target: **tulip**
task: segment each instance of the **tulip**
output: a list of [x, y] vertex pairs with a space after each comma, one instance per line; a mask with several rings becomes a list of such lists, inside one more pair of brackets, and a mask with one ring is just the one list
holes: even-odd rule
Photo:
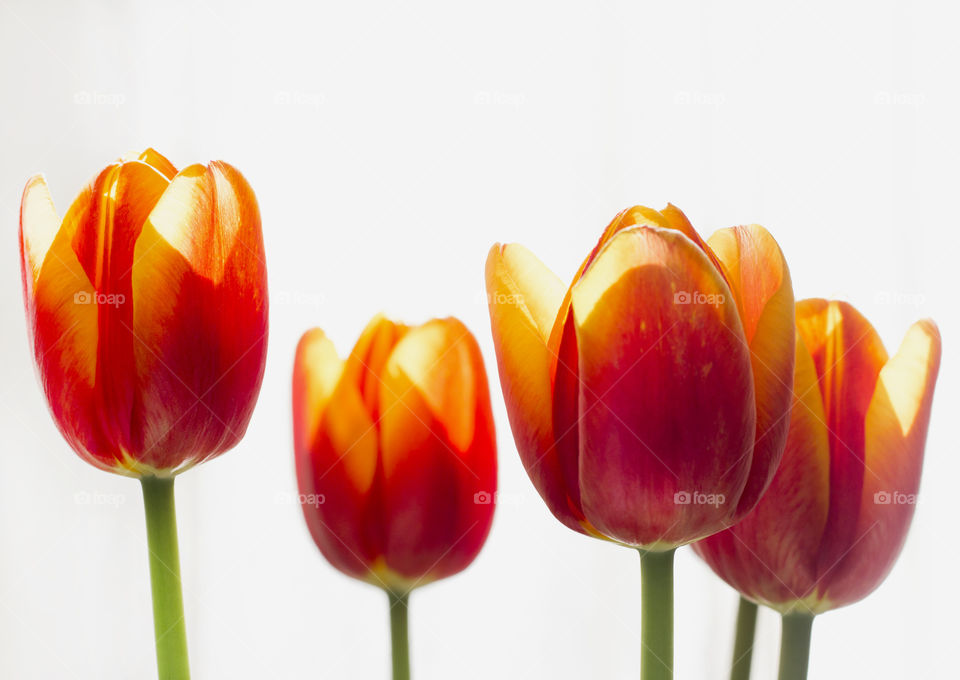
[[188, 678], [173, 497], [173, 476], [234, 446], [245, 432], [262, 380], [267, 338], [267, 289], [259, 211], [252, 190], [237, 170], [222, 162], [187, 167], [179, 172], [160, 154], [151, 149], [112, 162], [79, 194], [61, 221], [42, 175], [29, 179], [23, 195], [20, 218], [22, 276], [29, 337], [47, 401], [60, 432], [81, 458], [104, 470], [141, 479], [145, 498], [160, 676]]
[[695, 545], [695, 550], [713, 570], [748, 600], [772, 607], [784, 616], [781, 678], [805, 678], [810, 631], [814, 615], [856, 602], [877, 588], [891, 569], [905, 541], [917, 495], [933, 393], [940, 361], [941, 343], [936, 324], [926, 319], [911, 326], [895, 355], [889, 358], [875, 329], [856, 309], [844, 302], [810, 299], [796, 303], [797, 332], [794, 394], [787, 442], [781, 465], [768, 490], [754, 510], [738, 524]]
[[[502, 387], [514, 438], [528, 475], [553, 514], [572, 530], [640, 549], [644, 576], [644, 677], [672, 676], [672, 550], [725, 528], [753, 509], [777, 469], [785, 439], [794, 354], [793, 294], [789, 272], [779, 247], [765, 229], [755, 225], [721, 230], [704, 242], [681, 211], [670, 205], [660, 212], [638, 206], [616, 215], [567, 288], [529, 251], [518, 245], [494, 245], [487, 260], [486, 275], [492, 329]], [[670, 634], [653, 641], [653, 620], [661, 621]]]
[[492, 520], [497, 479], [495, 433], [483, 360], [475, 339], [459, 320], [449, 318], [409, 327], [376, 316], [366, 328], [347, 359], [341, 360], [331, 342], [319, 328], [306, 332], [298, 344], [293, 374], [293, 413], [295, 456], [301, 504], [310, 534], [329, 563], [347, 575], [380, 587], [387, 592], [390, 607], [395, 679], [409, 677], [407, 626], [408, 599], [412, 589], [460, 572], [473, 561], [485, 541]]

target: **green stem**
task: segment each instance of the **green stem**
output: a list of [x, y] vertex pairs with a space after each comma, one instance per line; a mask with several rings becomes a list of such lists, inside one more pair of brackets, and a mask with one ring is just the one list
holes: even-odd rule
[[188, 662], [186, 632], [183, 607], [174, 495], [174, 478], [145, 477], [141, 481], [144, 498], [151, 581], [158, 674], [159, 680], [189, 680], [190, 675]]
[[749, 680], [752, 661], [752, 652], [754, 644], [758, 605], [741, 596], [739, 601], [733, 657], [731, 668], [730, 680]]
[[782, 631], [779, 668], [779, 680], [805, 680], [807, 676], [812, 625], [814, 617], [811, 613], [789, 613], [782, 616]]
[[640, 551], [641, 567], [642, 624], [641, 676], [643, 680], [673, 680], [673, 562], [675, 549], [662, 552]]
[[409, 680], [410, 676], [408, 621], [408, 613], [409, 593], [399, 594], [388, 590], [391, 637], [393, 680]]

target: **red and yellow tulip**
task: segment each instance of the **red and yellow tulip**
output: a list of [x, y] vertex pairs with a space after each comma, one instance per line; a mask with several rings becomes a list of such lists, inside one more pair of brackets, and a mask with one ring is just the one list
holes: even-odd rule
[[339, 358], [331, 342], [319, 328], [304, 334], [297, 349], [293, 377], [293, 404], [296, 464], [301, 500], [308, 527], [322, 554], [341, 572], [403, 595], [413, 588], [456, 573], [470, 564], [482, 547], [491, 525], [497, 476], [495, 435], [484, 364], [476, 341], [462, 323], [453, 318], [433, 320], [413, 328], [378, 317], [372, 320], [345, 361]]
[[776, 470], [784, 444], [792, 384], [794, 345], [793, 296], [789, 272], [779, 247], [767, 231], [757, 225], [720, 230], [704, 243], [681, 211], [670, 205], [661, 212], [638, 206], [618, 214], [567, 287], [522, 245], [495, 245], [487, 260], [486, 277], [492, 327], [502, 387], [515, 440], [529, 476], [554, 515], [571, 529], [647, 550], [666, 550], [703, 538], [730, 525], [754, 507]]
[[30, 338], [47, 400], [60, 431], [80, 456], [100, 468], [131, 476], [169, 475], [229, 450], [242, 437], [255, 404], [263, 374], [267, 340], [267, 283], [259, 212], [254, 194], [243, 176], [229, 164], [192, 165], [178, 172], [165, 157], [151, 149], [110, 163], [77, 197], [61, 221], [43, 177], [32, 177], [23, 194], [20, 222], [23, 285]]
[[722, 578], [748, 598], [786, 613], [816, 614], [857, 601], [872, 592], [886, 577], [903, 546], [914, 510], [935, 383], [940, 362], [941, 342], [936, 325], [927, 319], [911, 326], [895, 355], [889, 358], [875, 329], [856, 309], [844, 302], [810, 299], [796, 303], [797, 344], [794, 396], [788, 439], [780, 468], [758, 506], [737, 525], [695, 545], [695, 550]]

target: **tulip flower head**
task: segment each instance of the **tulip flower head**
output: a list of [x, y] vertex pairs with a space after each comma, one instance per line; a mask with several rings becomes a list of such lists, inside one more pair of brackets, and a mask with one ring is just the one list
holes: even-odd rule
[[576, 531], [647, 550], [664, 551], [704, 537], [731, 525], [755, 506], [777, 468], [785, 441], [794, 355], [793, 295], [789, 271], [779, 248], [767, 231], [757, 225], [720, 230], [704, 243], [681, 211], [670, 205], [661, 212], [638, 206], [618, 214], [567, 287], [527, 249], [515, 244], [494, 246], [487, 259], [486, 276], [492, 328], [504, 398], [518, 449], [531, 480], [556, 518]]
[[407, 593], [413, 588], [459, 572], [472, 562], [485, 541], [492, 519], [496, 486], [496, 442], [485, 370], [478, 346], [470, 332], [456, 319], [433, 320], [411, 328], [378, 316], [368, 325], [348, 357], [341, 361], [331, 342], [319, 328], [307, 332], [298, 344], [293, 375], [293, 404], [296, 466], [302, 506], [309, 530], [323, 555], [340, 571], [393, 592]]
[[697, 544], [695, 549], [717, 574], [746, 597], [780, 611], [816, 614], [858, 601], [878, 587], [892, 567], [903, 546], [915, 508], [933, 394], [940, 362], [941, 342], [936, 325], [928, 319], [911, 326], [895, 355], [889, 358], [875, 329], [856, 309], [844, 302], [810, 299], [796, 303], [797, 336], [794, 399], [784, 459], [770, 487], [753, 512], [734, 527]]
[[129, 476], [168, 476], [231, 449], [245, 433], [262, 381], [267, 341], [267, 285], [259, 211], [251, 188], [238, 170], [223, 162], [190, 166], [178, 172], [165, 157], [150, 149], [112, 162], [79, 194], [61, 221], [42, 176], [30, 178], [23, 195], [20, 218], [22, 274], [29, 335], [47, 401], [61, 433], [80, 456], [97, 467]]

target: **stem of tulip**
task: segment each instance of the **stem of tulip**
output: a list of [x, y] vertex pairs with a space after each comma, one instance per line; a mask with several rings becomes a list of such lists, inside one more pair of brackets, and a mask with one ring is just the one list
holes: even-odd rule
[[758, 605], [741, 596], [739, 602], [736, 626], [736, 632], [730, 680], [749, 680], [752, 661], [752, 652], [754, 644]]
[[789, 613], [782, 616], [782, 630], [778, 680], [806, 680], [807, 675], [812, 626], [815, 615], [808, 613]]
[[643, 680], [673, 680], [673, 562], [675, 549], [661, 552], [640, 550], [641, 568], [642, 625], [641, 676]]
[[181, 581], [174, 495], [174, 478], [143, 477], [141, 481], [144, 498], [153, 606], [158, 675], [160, 680], [190, 680]]
[[409, 592], [400, 594], [392, 591], [387, 591], [390, 616], [393, 680], [409, 680], [410, 676], [408, 620]]

